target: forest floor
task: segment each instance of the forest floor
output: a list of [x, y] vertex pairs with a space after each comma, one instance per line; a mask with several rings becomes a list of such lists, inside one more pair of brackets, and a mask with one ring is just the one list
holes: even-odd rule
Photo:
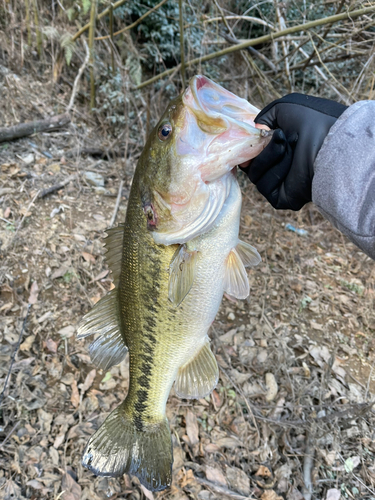
[[[105, 373], [92, 365], [85, 342], [75, 339], [76, 326], [82, 316], [112, 287], [103, 252], [103, 238], [114, 211], [121, 178], [124, 182], [116, 223], [123, 222], [132, 176], [141, 147], [135, 148], [131, 158], [100, 159], [77, 152], [79, 147], [107, 148], [111, 142], [88, 114], [76, 112], [69, 127], [0, 145], [0, 392], [4, 387], [17, 341], [22, 339], [0, 406], [0, 499], [96, 500], [101, 499], [214, 499], [219, 498], [277, 500], [325, 499], [375, 499], [375, 416], [373, 405], [375, 390], [375, 363], [374, 263], [324, 220], [313, 206], [307, 206], [299, 213], [274, 211], [240, 173], [243, 196], [241, 238], [258, 248], [263, 261], [249, 273], [251, 293], [249, 301], [234, 301], [225, 297], [211, 331], [212, 345], [220, 367], [220, 382], [210, 397], [196, 401], [179, 400], [172, 390], [167, 407], [174, 448], [173, 485], [169, 490], [153, 495], [141, 487], [136, 478], [98, 478], [80, 465], [84, 445], [109, 412], [125, 398], [128, 385], [127, 361]], [[0, 114], [2, 126], [62, 113], [69, 98], [69, 87], [57, 92], [45, 75], [35, 78], [0, 67]], [[46, 196], [39, 197], [43, 190], [71, 179], [65, 186]], [[94, 187], [89, 172], [96, 173], [103, 187]], [[306, 231], [306, 235], [288, 230], [288, 224]]]

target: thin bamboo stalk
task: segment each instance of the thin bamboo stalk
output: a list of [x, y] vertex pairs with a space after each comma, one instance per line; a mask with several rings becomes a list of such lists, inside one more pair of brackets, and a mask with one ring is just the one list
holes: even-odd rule
[[96, 21], [97, 11], [97, 6], [98, 0], [92, 0], [91, 7], [90, 17], [89, 40], [89, 49], [90, 55], [89, 59], [90, 79], [90, 108], [92, 111], [95, 107], [96, 101], [95, 88], [94, 65], [94, 37]]
[[38, 54], [40, 59], [42, 58], [42, 52], [43, 48], [42, 43], [43, 43], [41, 29], [40, 31], [39, 16], [37, 0], [34, 0], [34, 19], [36, 35], [37, 49]]
[[30, 11], [30, 5], [29, 0], [25, 0], [25, 9], [26, 7], [25, 19], [27, 30], [27, 43], [29, 47], [31, 46], [32, 42], [31, 28]]
[[[312, 21], [304, 24], [294, 26], [290, 28], [249, 40], [214, 53], [208, 54], [205, 56], [193, 59], [185, 62], [185, 66], [188, 67], [192, 65], [205, 62], [212, 59], [217, 58], [254, 45], [262, 44], [274, 39], [287, 35], [301, 31], [308, 31], [309, 29], [331, 23], [335, 23], [349, 18], [353, 19], [362, 15], [371, 13], [375, 11], [375, 5], [365, 8], [347, 12]], [[162, 78], [169, 75], [179, 69], [180, 65], [177, 66], [161, 73], [135, 87], [135, 90], [138, 90], [157, 81]]]
[[115, 74], [115, 65], [114, 50], [113, 31], [113, 4], [111, 4], [110, 11], [109, 19], [110, 29], [110, 39], [111, 53], [112, 73], [113, 77]]
[[186, 85], [185, 72], [185, 65], [184, 44], [184, 32], [183, 11], [183, 0], [179, 0], [179, 12], [180, 34], [180, 46], [181, 68], [181, 75], [183, 87], [185, 90]]

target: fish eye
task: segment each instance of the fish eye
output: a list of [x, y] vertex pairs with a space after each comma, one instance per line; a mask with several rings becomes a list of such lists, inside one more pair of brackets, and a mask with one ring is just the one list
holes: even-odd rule
[[161, 125], [160, 126], [158, 130], [158, 136], [160, 140], [165, 141], [169, 138], [172, 132], [172, 127], [170, 123], [165, 123]]

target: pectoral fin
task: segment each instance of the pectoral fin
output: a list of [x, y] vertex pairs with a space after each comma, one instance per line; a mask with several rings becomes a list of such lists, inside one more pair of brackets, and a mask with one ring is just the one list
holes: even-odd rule
[[179, 369], [175, 383], [175, 390], [178, 396], [182, 398], [194, 399], [198, 399], [210, 394], [217, 384], [219, 375], [218, 366], [215, 358], [210, 348], [209, 342], [207, 341], [197, 354], [186, 364]]
[[187, 251], [185, 245], [181, 245], [176, 251], [171, 261], [170, 266], [169, 289], [169, 300], [178, 307], [189, 292], [192, 286], [196, 273], [196, 267], [198, 251]]
[[247, 274], [243, 263], [236, 249], [232, 249], [227, 259], [226, 266], [224, 282], [224, 291], [228, 293], [229, 295], [238, 299], [242, 299], [246, 298], [249, 294], [250, 290], [249, 285]]
[[113, 289], [96, 304], [82, 319], [77, 330], [77, 338], [82, 339], [90, 335], [99, 334], [97, 338], [89, 346], [90, 357], [93, 363], [105, 370], [121, 362], [126, 357], [127, 349], [121, 334], [118, 306], [118, 289]]
[[236, 247], [236, 250], [243, 263], [245, 267], [252, 267], [257, 265], [262, 260], [258, 252], [254, 247], [247, 243], [240, 240]]

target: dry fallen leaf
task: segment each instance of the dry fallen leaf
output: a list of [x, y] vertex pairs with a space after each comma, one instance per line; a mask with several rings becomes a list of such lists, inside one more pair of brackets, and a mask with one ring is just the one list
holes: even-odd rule
[[35, 304], [37, 303], [39, 290], [38, 286], [37, 281], [34, 281], [31, 286], [30, 291], [30, 293], [28, 301], [29, 304]]
[[340, 500], [341, 494], [340, 490], [333, 488], [331, 490], [330, 488], [327, 492], [326, 500]]
[[81, 487], [73, 478], [69, 473], [65, 473], [62, 478], [61, 485], [62, 491], [64, 491], [61, 496], [61, 500], [81, 500]]
[[226, 467], [226, 475], [230, 488], [246, 496], [250, 496], [250, 480], [247, 474], [241, 469], [237, 467]]
[[71, 397], [71, 402], [75, 408], [78, 408], [80, 399], [79, 394], [76, 380], [73, 380], [72, 384], [71, 385], [72, 392]]
[[44, 347], [50, 352], [55, 353], [57, 352], [58, 344], [58, 343], [51, 339], [47, 339], [47, 340], [43, 342]]
[[206, 477], [209, 481], [223, 485], [227, 486], [227, 482], [221, 470], [217, 467], [212, 467], [207, 465], [205, 468]]
[[109, 270], [104, 270], [94, 277], [92, 281], [98, 281], [105, 278], [109, 273]]
[[68, 338], [72, 337], [75, 331], [75, 330], [74, 326], [70, 325], [67, 326], [59, 330], [57, 333], [62, 336]]
[[91, 254], [87, 252], [82, 252], [82, 255], [85, 261], [88, 262], [95, 263], [96, 260], [94, 256]]
[[81, 390], [81, 395], [83, 398], [84, 393], [90, 388], [93, 383], [96, 376], [96, 370], [94, 369], [90, 371], [86, 377], [84, 383], [79, 385], [79, 386]]
[[222, 437], [224, 438], [219, 438], [216, 442], [217, 446], [230, 449], [234, 449], [238, 447], [242, 447], [245, 445], [239, 439], [232, 437]]
[[154, 500], [154, 496], [153, 493], [142, 485], [141, 484], [141, 489], [143, 493], [148, 500]]
[[277, 495], [277, 493], [273, 490], [266, 490], [268, 491], [264, 491], [264, 493], [260, 496], [261, 500], [284, 500], [283, 497]]
[[36, 337], [35, 335], [29, 335], [25, 340], [20, 346], [20, 350], [23, 351], [28, 351], [31, 347]]
[[189, 438], [191, 445], [196, 445], [199, 441], [199, 430], [196, 416], [192, 411], [188, 410], [187, 410], [185, 419], [186, 421], [186, 432]]
[[216, 411], [221, 407], [223, 402], [220, 396], [216, 390], [213, 390], [211, 394], [211, 398], [215, 409]]
[[267, 402], [271, 402], [276, 396], [278, 392], [278, 385], [276, 381], [275, 376], [271, 373], [266, 373], [265, 378], [265, 382], [267, 390], [266, 399]]
[[256, 473], [255, 474], [256, 476], [265, 477], [272, 477], [272, 474], [268, 467], [264, 466], [265, 465], [260, 465]]

